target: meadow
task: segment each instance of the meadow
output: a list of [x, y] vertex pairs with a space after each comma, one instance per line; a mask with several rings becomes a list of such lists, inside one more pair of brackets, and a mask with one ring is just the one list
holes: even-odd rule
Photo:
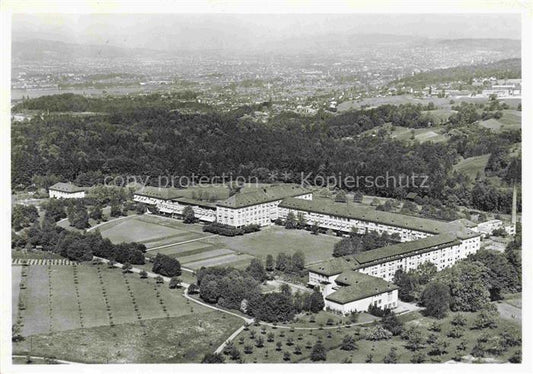
[[[78, 362], [199, 362], [204, 353], [212, 351], [242, 323], [239, 318], [228, 316], [187, 300], [182, 294], [182, 290], [170, 290], [167, 284], [157, 284], [153, 278], [141, 279], [138, 274], [124, 273], [118, 268], [109, 269], [105, 264], [95, 265], [42, 266], [13, 266], [13, 291], [14, 319], [18, 317], [21, 325], [21, 335], [26, 339], [14, 345], [14, 353], [25, 354], [31, 349], [32, 355], [58, 358]], [[20, 300], [23, 305], [17, 309]]]

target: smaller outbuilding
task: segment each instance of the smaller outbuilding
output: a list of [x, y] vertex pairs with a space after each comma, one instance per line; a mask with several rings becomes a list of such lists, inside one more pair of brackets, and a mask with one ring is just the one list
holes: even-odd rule
[[52, 198], [74, 199], [85, 198], [85, 189], [77, 186], [71, 183], [64, 183], [60, 182], [55, 184], [49, 188], [49, 197]]
[[356, 271], [349, 270], [343, 272], [334, 279], [335, 285], [332, 289], [335, 291], [325, 296], [325, 307], [345, 314], [355, 312], [360, 312], [367, 311], [372, 304], [382, 309], [393, 309], [397, 307], [398, 303], [398, 287], [395, 285], [382, 279]]

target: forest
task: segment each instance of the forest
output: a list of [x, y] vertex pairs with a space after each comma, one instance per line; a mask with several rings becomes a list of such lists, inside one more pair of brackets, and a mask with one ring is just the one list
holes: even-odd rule
[[[302, 176], [310, 175], [378, 176], [387, 174], [398, 176], [427, 175], [429, 188], [390, 186], [382, 188], [364, 185], [358, 188], [364, 193], [380, 196], [404, 198], [408, 192], [437, 199], [447, 204], [459, 204], [483, 209], [486, 205], [483, 199], [473, 199], [468, 177], [452, 171], [452, 166], [461, 158], [489, 153], [494, 149], [505, 150], [522, 139], [519, 131], [507, 131], [497, 134], [469, 123], [470, 106], [458, 106], [457, 120], [449, 125], [455, 132], [448, 143], [399, 142], [383, 132], [376, 136], [366, 135], [364, 131], [389, 123], [394, 126], [415, 127], [427, 126], [426, 107], [419, 105], [385, 105], [369, 110], [362, 109], [334, 115], [321, 112], [311, 118], [283, 112], [264, 124], [245, 119], [242, 113], [254, 109], [247, 107], [231, 112], [183, 113], [175, 108], [178, 99], [153, 95], [140, 98], [119, 98], [110, 100], [108, 107], [87, 106], [79, 110], [110, 110], [106, 115], [84, 116], [53, 114], [54, 110], [72, 109], [76, 102], [103, 103], [100, 99], [82, 98], [72, 95], [58, 95], [26, 101], [20, 105], [51, 112], [28, 121], [16, 123], [12, 125], [12, 184], [15, 189], [23, 189], [34, 184], [45, 188], [58, 181], [71, 181], [85, 187], [101, 183], [106, 175], [138, 175], [156, 177], [160, 175], [189, 176], [193, 174], [201, 176], [240, 175], [246, 177], [253, 176], [264, 182], [301, 182]], [[518, 162], [503, 156], [495, 172], [507, 181], [517, 180], [521, 171]], [[505, 209], [510, 198], [510, 190], [483, 184], [484, 189], [493, 189], [497, 202], [490, 202], [491, 210]]]

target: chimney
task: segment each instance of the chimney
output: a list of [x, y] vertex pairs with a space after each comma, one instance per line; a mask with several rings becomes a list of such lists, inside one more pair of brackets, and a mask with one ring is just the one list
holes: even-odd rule
[[511, 221], [512, 225], [516, 227], [517, 215], [517, 191], [516, 186], [513, 182], [513, 189], [512, 208], [512, 214]]

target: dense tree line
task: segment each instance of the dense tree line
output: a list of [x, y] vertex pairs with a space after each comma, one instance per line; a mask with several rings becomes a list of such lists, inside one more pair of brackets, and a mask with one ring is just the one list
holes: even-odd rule
[[442, 318], [449, 310], [456, 311], [465, 311], [472, 312], [481, 310], [487, 306], [489, 302], [502, 299], [502, 293], [521, 292], [521, 265], [515, 254], [510, 249], [503, 253], [486, 250], [480, 250], [466, 259], [458, 262], [452, 266], [438, 272], [433, 264], [427, 263], [420, 266], [416, 269], [406, 272], [400, 270], [395, 274], [394, 281], [399, 287], [399, 299], [409, 302], [417, 301], [426, 308], [426, 313], [435, 317]]
[[11, 219], [12, 228], [17, 231], [21, 230], [23, 228], [31, 226], [33, 223], [37, 222], [39, 218], [39, 214], [38, 209], [33, 205], [29, 205], [17, 204], [13, 206], [12, 212]]
[[23, 247], [30, 248], [34, 248], [41, 245], [43, 251], [49, 251], [57, 253], [64, 257], [77, 261], [87, 261], [92, 260], [93, 256], [101, 257], [122, 263], [139, 264], [144, 264], [145, 259], [144, 254], [146, 250], [145, 244], [135, 243], [126, 243], [114, 244], [108, 239], [104, 239], [98, 231], [83, 233], [66, 230], [57, 225], [53, 216], [47, 212], [41, 225], [37, 222], [20, 234], [14, 234], [12, 237], [12, 246], [21, 248]]
[[324, 308], [324, 300], [318, 289], [311, 293], [307, 292], [303, 293], [298, 291], [294, 295], [288, 285], [282, 285], [279, 292], [262, 293], [259, 286], [266, 276], [261, 260], [253, 259], [245, 271], [229, 267], [219, 267], [201, 268], [197, 273], [197, 283], [199, 287], [199, 295], [204, 301], [217, 304], [226, 308], [240, 310], [260, 320], [271, 322], [289, 321], [298, 313], [305, 311], [316, 313]]
[[372, 231], [362, 235], [352, 235], [348, 238], [344, 238], [335, 244], [333, 250], [333, 256], [336, 257], [351, 255], [386, 246], [401, 241], [398, 234], [389, 235], [387, 232], [380, 234], [374, 231]]

